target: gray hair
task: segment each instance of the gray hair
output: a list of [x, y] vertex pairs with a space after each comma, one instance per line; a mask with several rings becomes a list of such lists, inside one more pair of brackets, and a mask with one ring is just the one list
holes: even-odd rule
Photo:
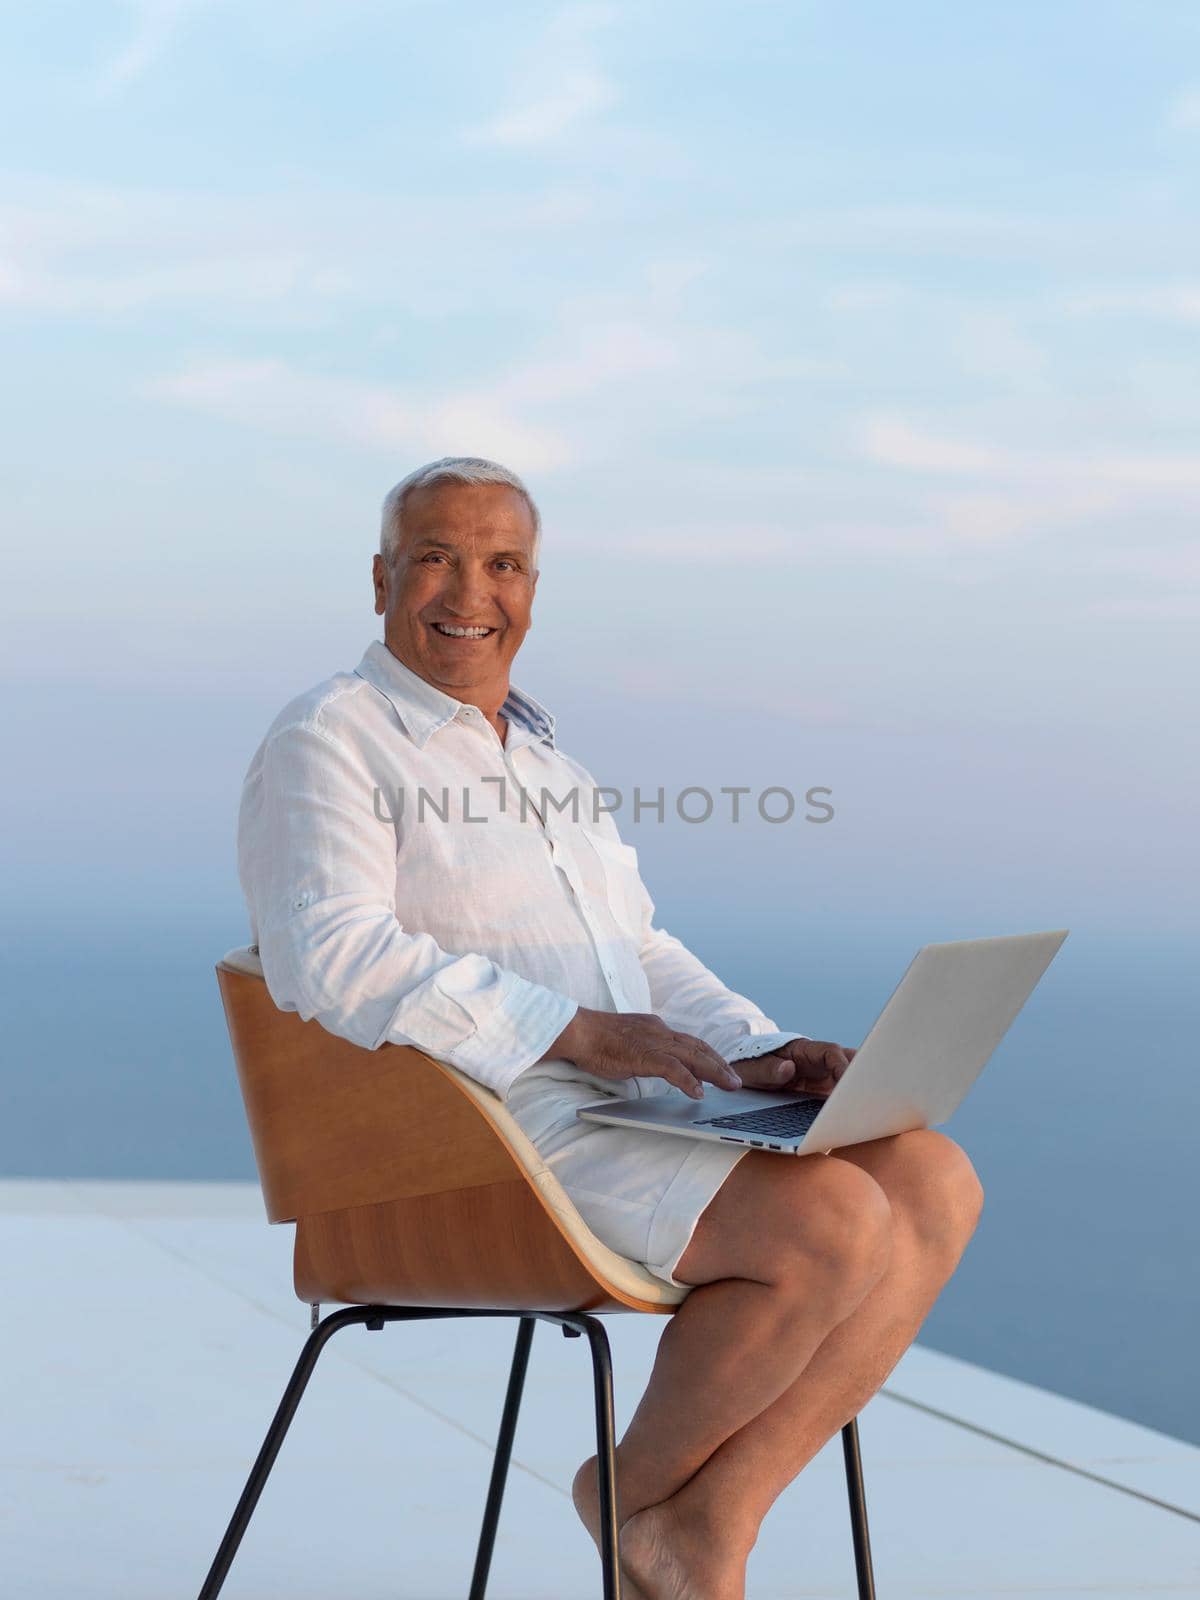
[[390, 567], [399, 545], [404, 500], [411, 491], [445, 482], [468, 484], [499, 484], [513, 488], [524, 498], [530, 510], [534, 526], [533, 563], [537, 568], [541, 539], [541, 521], [538, 509], [526, 486], [516, 474], [499, 464], [483, 458], [465, 457], [446, 457], [417, 468], [392, 488], [384, 498], [381, 517], [380, 550], [386, 564]]

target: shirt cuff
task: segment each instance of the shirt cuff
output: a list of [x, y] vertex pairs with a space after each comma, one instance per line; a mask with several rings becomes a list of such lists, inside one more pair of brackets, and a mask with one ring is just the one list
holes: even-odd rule
[[439, 1052], [440, 1057], [479, 1081], [505, 1099], [516, 1077], [540, 1060], [579, 1010], [578, 1002], [560, 993], [524, 979], [516, 978], [499, 1006], [488, 1015], [485, 1025], [451, 1048]]
[[776, 1051], [784, 1044], [797, 1039], [806, 1039], [811, 1037], [797, 1032], [776, 1031], [767, 1033], [746, 1035], [729, 1049], [720, 1052], [729, 1063], [750, 1059]]

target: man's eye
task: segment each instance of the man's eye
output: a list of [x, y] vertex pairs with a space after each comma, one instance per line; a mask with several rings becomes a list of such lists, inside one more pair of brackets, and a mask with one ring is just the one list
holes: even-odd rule
[[495, 564], [499, 567], [513, 571], [517, 570], [515, 563], [502, 558]]

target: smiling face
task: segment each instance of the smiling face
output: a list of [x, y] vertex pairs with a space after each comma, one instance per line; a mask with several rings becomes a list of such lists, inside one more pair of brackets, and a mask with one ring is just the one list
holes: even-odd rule
[[531, 625], [531, 609], [537, 578], [533, 563], [534, 527], [531, 510], [522, 495], [506, 485], [444, 482], [411, 491], [405, 499], [400, 540], [389, 564], [377, 553], [373, 566], [376, 614], [383, 615], [385, 644], [411, 671], [447, 693], [494, 716], [508, 693], [510, 665]]

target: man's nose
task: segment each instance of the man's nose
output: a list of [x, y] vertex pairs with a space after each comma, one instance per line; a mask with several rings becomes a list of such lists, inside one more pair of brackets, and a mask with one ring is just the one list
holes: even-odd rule
[[469, 564], [462, 564], [454, 571], [443, 594], [443, 602], [447, 609], [458, 615], [469, 617], [487, 609], [490, 601], [490, 592], [485, 571], [480, 567]]

